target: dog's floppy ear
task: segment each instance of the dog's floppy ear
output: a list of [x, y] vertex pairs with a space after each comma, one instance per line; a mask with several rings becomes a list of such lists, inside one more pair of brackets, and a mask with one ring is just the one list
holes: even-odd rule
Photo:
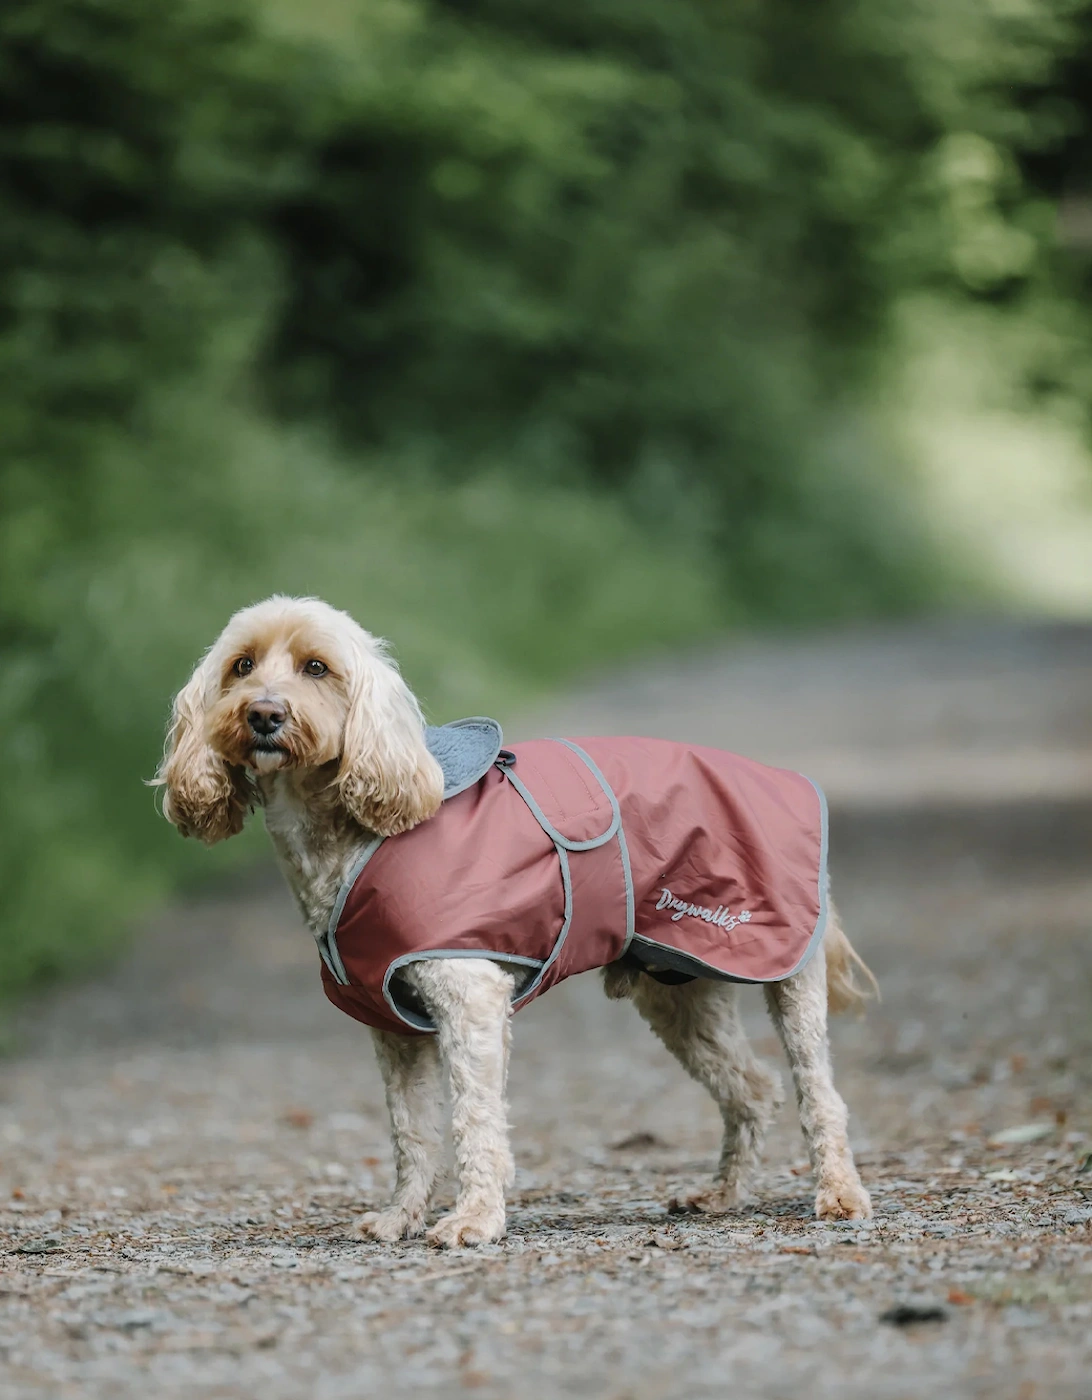
[[340, 767], [336, 780], [344, 807], [359, 824], [380, 835], [389, 836], [408, 830], [436, 812], [443, 797], [443, 776], [439, 764], [425, 746], [423, 718], [416, 700], [380, 642], [364, 633], [356, 645]]
[[208, 744], [205, 729], [205, 696], [208, 660], [202, 662], [175, 700], [163, 759], [153, 785], [164, 787], [163, 814], [185, 836], [195, 836], [208, 846], [241, 832], [249, 807], [247, 781], [242, 771], [227, 764]]

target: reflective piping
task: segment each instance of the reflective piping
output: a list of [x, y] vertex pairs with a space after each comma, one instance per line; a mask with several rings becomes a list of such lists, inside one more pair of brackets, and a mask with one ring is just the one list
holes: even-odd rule
[[341, 982], [338, 974], [331, 960], [326, 944], [326, 933], [319, 935], [314, 935], [317, 949], [320, 955], [321, 960], [335, 981]]
[[626, 897], [626, 927], [625, 940], [619, 956], [624, 956], [635, 935], [635, 894], [629, 853], [623, 825], [620, 822], [617, 833], [619, 852], [622, 863]]
[[568, 839], [552, 825], [531, 793], [510, 766], [505, 765], [500, 769], [521, 795], [539, 824], [555, 844], [567, 850], [576, 852], [593, 849], [605, 844], [614, 836], [621, 823], [620, 807], [612, 790], [592, 760], [577, 746], [565, 740], [553, 740], [565, 745], [578, 755], [595, 777], [608, 800], [612, 811], [612, 820], [606, 831], [599, 836], [579, 842]]
[[351, 868], [339, 889], [324, 935], [316, 935], [319, 952], [331, 973], [342, 985], [349, 985], [349, 979], [345, 971], [337, 944], [336, 933], [343, 910], [356, 881], [372, 857], [386, 838], [377, 835], [364, 849]]
[[626, 927], [624, 944], [619, 956], [623, 956], [628, 949], [635, 934], [635, 893], [628, 847], [620, 812], [620, 805], [608, 781], [589, 754], [571, 740], [561, 739], [559, 741], [575, 752], [590, 769], [610, 799], [614, 811], [618, 814], [617, 831], [620, 858], [622, 863], [626, 897]]
[[439, 949], [406, 954], [394, 960], [389, 966], [384, 977], [383, 996], [393, 1013], [406, 1024], [417, 1030], [428, 1033], [435, 1033], [436, 1029], [433, 1021], [396, 1002], [390, 990], [390, 984], [397, 971], [402, 967], [416, 962], [433, 959], [473, 958], [493, 962], [499, 961], [538, 968], [544, 967], [539, 960], [518, 955], [493, 953], [486, 950], [462, 949]]
[[316, 937], [316, 944], [321, 958], [335, 981], [342, 985], [348, 985], [349, 981], [336, 943], [327, 932]]
[[573, 914], [572, 881], [567, 851], [555, 841], [554, 845], [559, 859], [564, 893], [564, 913], [562, 927], [547, 959], [541, 966], [539, 973], [512, 1004], [512, 1011], [518, 1010], [540, 987], [545, 975], [557, 960], [568, 936]]
[[828, 806], [824, 793], [817, 783], [805, 774], [800, 774], [809, 782], [816, 793], [820, 806], [821, 838], [818, 868], [818, 892], [819, 906], [816, 924], [808, 944], [796, 965], [785, 977], [792, 977], [805, 966], [820, 945], [827, 926], [829, 910], [829, 896], [828, 855], [829, 845]]
[[632, 941], [642, 949], [650, 950], [655, 954], [650, 962], [699, 977], [752, 985], [788, 980], [804, 968], [819, 947], [826, 929], [829, 911], [827, 866], [828, 858], [828, 809], [825, 795], [816, 783], [805, 775], [799, 775], [806, 778], [816, 792], [820, 804], [821, 840], [818, 867], [818, 914], [815, 926], [804, 951], [792, 969], [773, 978], [750, 978], [726, 973], [698, 958], [643, 936], [635, 936]]
[[350, 869], [338, 892], [328, 923], [327, 931], [332, 937], [335, 933], [346, 902], [358, 877], [386, 837], [376, 836], [364, 849]]

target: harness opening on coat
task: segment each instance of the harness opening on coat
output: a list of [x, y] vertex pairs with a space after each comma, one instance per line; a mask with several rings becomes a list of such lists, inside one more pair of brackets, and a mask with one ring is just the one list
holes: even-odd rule
[[803, 967], [820, 943], [826, 922], [827, 819], [824, 796], [808, 778], [719, 750], [649, 738], [537, 739], [503, 748], [500, 726], [490, 719], [469, 719], [426, 730], [426, 742], [445, 773], [444, 799], [436, 815], [397, 837], [375, 839], [365, 848], [340, 889], [327, 929], [318, 940], [325, 994], [342, 1011], [372, 1027], [409, 1034], [435, 1030], [426, 1013], [399, 994], [399, 970], [414, 962], [434, 958], [482, 957], [512, 966], [520, 974], [513, 1011], [571, 975], [621, 961], [670, 983], [701, 977], [749, 983], [781, 981]]

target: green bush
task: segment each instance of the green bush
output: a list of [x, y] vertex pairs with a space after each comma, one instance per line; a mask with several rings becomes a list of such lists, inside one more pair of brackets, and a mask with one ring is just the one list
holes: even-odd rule
[[[643, 2], [482, 3], [348, 7], [336, 43], [344, 75], [311, 131], [298, 185], [272, 205], [271, 223], [289, 275], [264, 362], [279, 409], [331, 419], [351, 444], [428, 439], [442, 471], [457, 478], [475, 470], [480, 454], [503, 456], [527, 481], [592, 482], [620, 495], [638, 518], [707, 550], [729, 593], [758, 615], [794, 617], [877, 610], [921, 600], [910, 540], [893, 539], [892, 482], [874, 469], [874, 445], [852, 444], [844, 429], [899, 278], [884, 253], [931, 130], [905, 63], [884, 51], [853, 5], [827, 0], [810, 8]], [[311, 18], [285, 4], [271, 14], [298, 29]]]

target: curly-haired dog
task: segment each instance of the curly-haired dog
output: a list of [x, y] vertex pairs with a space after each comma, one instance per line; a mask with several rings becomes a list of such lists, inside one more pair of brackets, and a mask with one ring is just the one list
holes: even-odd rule
[[322, 954], [324, 984], [332, 1001], [371, 1027], [387, 1094], [398, 1183], [389, 1206], [358, 1221], [360, 1235], [385, 1241], [420, 1234], [442, 1158], [443, 1075], [450, 1085], [458, 1194], [455, 1208], [427, 1231], [430, 1243], [449, 1246], [495, 1241], [505, 1233], [505, 1189], [512, 1175], [504, 1097], [512, 1010], [571, 972], [602, 965], [607, 996], [629, 999], [686, 1071], [711, 1093], [724, 1119], [723, 1144], [715, 1182], [687, 1202], [695, 1210], [726, 1212], [745, 1195], [767, 1126], [781, 1099], [779, 1078], [751, 1054], [737, 1017], [737, 985], [759, 981], [790, 1064], [804, 1133], [817, 1180], [816, 1214], [825, 1219], [860, 1219], [872, 1213], [848, 1144], [846, 1108], [833, 1083], [826, 1032], [827, 1012], [860, 1005], [867, 994], [854, 972], [875, 983], [847, 940], [825, 893], [825, 808], [808, 780], [712, 750], [640, 740], [537, 741], [503, 750], [493, 721], [468, 721], [432, 730], [381, 642], [320, 600], [275, 597], [235, 614], [177, 698], [158, 781], [165, 789], [164, 814], [183, 833], [212, 844], [238, 832], [252, 806], [261, 806], [282, 868]]

